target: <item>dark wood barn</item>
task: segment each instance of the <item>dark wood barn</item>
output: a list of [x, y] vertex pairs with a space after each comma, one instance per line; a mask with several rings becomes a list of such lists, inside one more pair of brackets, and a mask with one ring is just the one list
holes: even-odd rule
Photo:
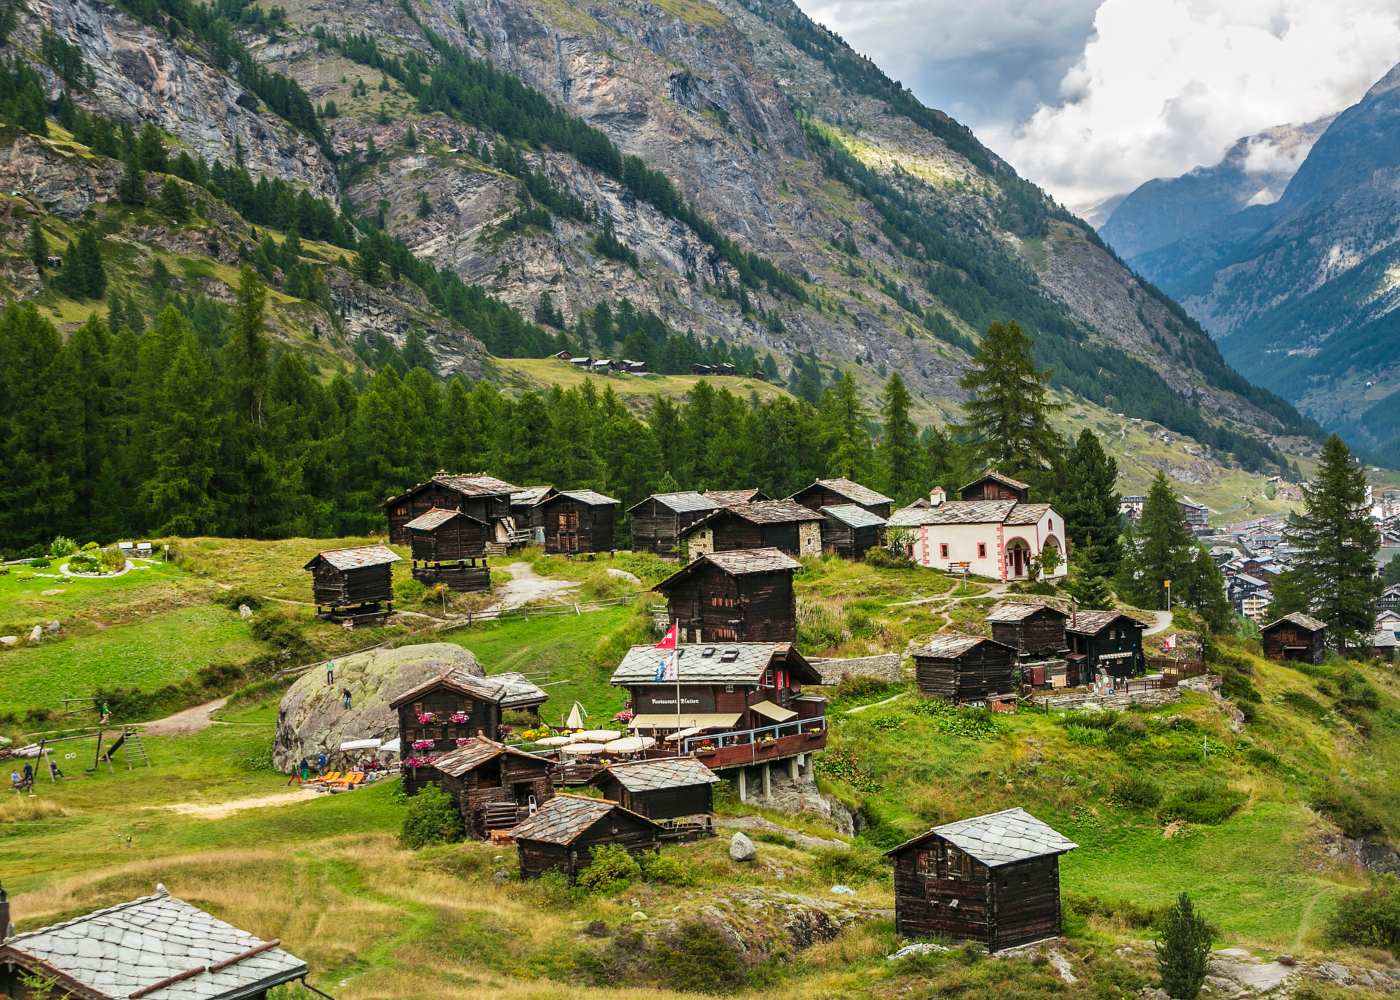
[[901, 936], [915, 938], [938, 937], [982, 942], [991, 953], [1061, 934], [1061, 918], [1058, 857], [1078, 846], [1020, 808], [1014, 808], [936, 827], [888, 852], [894, 863], [896, 930]]
[[733, 490], [710, 490], [704, 491], [703, 495], [723, 506], [767, 501], [773, 499], [756, 488], [748, 488]]
[[456, 669], [450, 669], [395, 698], [389, 706], [397, 712], [404, 777], [404, 793], [411, 796], [434, 776], [427, 770], [439, 757], [456, 749], [461, 742], [481, 735], [493, 739], [500, 735], [503, 711], [536, 711], [549, 695], [520, 674], [510, 673], [481, 677]]
[[303, 568], [312, 573], [313, 597], [318, 615], [328, 608], [333, 615], [343, 614], [340, 609], [353, 608], [352, 614], [369, 614], [392, 609], [393, 596], [392, 565], [401, 558], [385, 545], [371, 545], [359, 547], [324, 551], [312, 558]]
[[511, 495], [511, 516], [517, 530], [528, 531], [543, 527], [541, 504], [559, 492], [551, 485], [521, 488]]
[[458, 805], [467, 835], [484, 839], [493, 831], [510, 829], [527, 819], [533, 810], [554, 796], [550, 759], [516, 749], [483, 737], [472, 737], [460, 742], [456, 748], [444, 754], [428, 769], [420, 785], [429, 781], [437, 784]]
[[1028, 484], [1004, 475], [994, 470], [989, 470], [981, 477], [963, 486], [959, 492], [961, 500], [1012, 500], [1024, 503], [1028, 501], [1030, 488]]
[[662, 829], [657, 823], [612, 801], [562, 794], [553, 797], [537, 809], [535, 813], [510, 832], [517, 845], [521, 878], [535, 878], [549, 871], [561, 871], [572, 881], [590, 863], [594, 848], [608, 844], [619, 844], [634, 854], [658, 850]]
[[800, 564], [775, 548], [727, 550], [702, 555], [653, 588], [667, 597], [669, 620], [678, 624], [682, 642], [796, 642], [796, 606], [793, 579]]
[[619, 501], [590, 490], [560, 491], [539, 505], [545, 533], [545, 552], [553, 554], [565, 554], [599, 552], [611, 552], [614, 548], [614, 534], [616, 515]]
[[822, 516], [790, 500], [736, 503], [713, 512], [684, 531], [682, 537], [691, 558], [705, 553], [737, 549], [775, 548], [792, 557], [820, 555]]
[[602, 791], [603, 797], [656, 821], [713, 813], [713, 785], [721, 779], [700, 761], [690, 757], [681, 757], [618, 763], [607, 767], [589, 782]]
[[842, 504], [820, 508], [819, 512], [824, 519], [821, 526], [822, 548], [825, 553], [852, 560], [862, 558], [866, 552], [883, 544], [887, 522], [886, 518], [855, 504]]
[[386, 501], [384, 505], [388, 520], [390, 542], [397, 544], [408, 544], [407, 523], [435, 508], [460, 510], [490, 524], [493, 531], [493, 542], [508, 542], [511, 519], [511, 497], [521, 489], [485, 474], [451, 474], [439, 471], [435, 476]]
[[884, 519], [888, 519], [893, 509], [893, 499], [849, 479], [836, 478], [832, 479], [820, 479], [792, 495], [791, 499], [815, 512], [821, 512], [823, 508], [853, 504]]
[[1288, 660], [1321, 663], [1326, 653], [1326, 625], [1318, 619], [1301, 612], [1294, 612], [1264, 626], [1260, 631], [1264, 655], [1274, 660]]
[[1138, 676], [1144, 672], [1145, 662], [1142, 645], [1145, 624], [1121, 612], [1105, 611], [1080, 611], [1073, 615], [1065, 631], [1071, 652], [1070, 657], [1077, 664], [1080, 683], [1088, 683], [1102, 671], [1112, 677], [1120, 679]]
[[1022, 603], [1003, 603], [992, 609], [987, 618], [994, 639], [1012, 646], [1024, 655], [1045, 656], [1062, 654], [1067, 648], [1066, 628], [1071, 615], [1042, 601]]
[[405, 524], [409, 535], [413, 577], [429, 586], [442, 582], [454, 590], [466, 592], [487, 590], [490, 586], [490, 575], [486, 558], [491, 529], [487, 522], [461, 511], [435, 508]]
[[954, 703], [986, 700], [989, 696], [1012, 693], [1017, 689], [1016, 668], [1017, 652], [1014, 646], [993, 639], [959, 634], [940, 634], [913, 653], [917, 686], [923, 695], [942, 698]]
[[632, 547], [633, 551], [648, 551], [667, 556], [679, 554], [680, 539], [686, 529], [721, 507], [719, 502], [695, 491], [652, 495], [628, 509], [631, 527]]

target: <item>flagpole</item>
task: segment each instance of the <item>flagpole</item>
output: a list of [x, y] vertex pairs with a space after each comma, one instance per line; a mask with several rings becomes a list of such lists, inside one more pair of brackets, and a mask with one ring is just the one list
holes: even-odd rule
[[[676, 681], [676, 696], [677, 732], [679, 733], [681, 729], [681, 683], [679, 673], [679, 650], [678, 643], [676, 648], [672, 650], [673, 664]], [[680, 742], [678, 738], [677, 743], [679, 752], [680, 746]]]

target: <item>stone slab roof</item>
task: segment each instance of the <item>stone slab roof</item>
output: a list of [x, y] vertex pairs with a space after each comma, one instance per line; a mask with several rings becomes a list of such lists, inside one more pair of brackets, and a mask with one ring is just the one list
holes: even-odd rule
[[567, 847], [597, 822], [614, 811], [627, 815], [648, 826], [657, 826], [651, 820], [610, 801], [559, 793], [537, 808], [535, 813], [510, 831], [512, 838], [539, 841]]
[[652, 500], [675, 513], [688, 513], [712, 511], [723, 505], [719, 501], [698, 492], [685, 491], [672, 493], [655, 494], [641, 501], [628, 510], [633, 510]]
[[1004, 524], [1016, 526], [1027, 526], [1036, 524], [1052, 507], [1047, 503], [1018, 503], [1004, 520]]
[[722, 506], [726, 506], [738, 503], [750, 503], [763, 495], [760, 489], [753, 488], [733, 490], [706, 490], [703, 495], [717, 502]]
[[454, 777], [459, 777], [504, 754], [524, 758], [544, 764], [550, 764], [547, 759], [531, 753], [511, 747], [483, 737], [471, 737], [463, 745], [438, 757], [433, 765], [437, 770]]
[[1267, 629], [1284, 622], [1288, 622], [1310, 631], [1318, 631], [1323, 630], [1327, 627], [1324, 622], [1312, 616], [1302, 612], [1292, 612], [1263, 627]]
[[487, 496], [508, 496], [521, 491], [520, 487], [514, 486], [501, 480], [483, 473], [467, 474], [451, 474], [440, 471], [430, 479], [416, 484], [403, 492], [384, 501], [386, 506], [411, 496], [430, 484], [436, 483], [444, 486], [464, 496], [480, 497]]
[[953, 633], [946, 633], [933, 636], [925, 645], [914, 650], [910, 655], [916, 657], [924, 657], [938, 659], [947, 659], [956, 658], [965, 654], [985, 643], [1008, 649], [1013, 648], [1003, 643], [985, 637]]
[[1015, 490], [1029, 490], [1029, 484], [1018, 480], [994, 470], [989, 470], [982, 475], [961, 487], [959, 492], [990, 479]]
[[810, 522], [823, 520], [820, 515], [792, 500], [773, 500], [733, 504], [725, 508], [737, 516], [756, 524], [773, 524]]
[[705, 565], [713, 565], [732, 576], [739, 576], [772, 572], [795, 571], [801, 567], [799, 563], [776, 548], [765, 548], [727, 550], [703, 554], [655, 586], [654, 590], [664, 592], [676, 583]]
[[[867, 505], [875, 505], [893, 503], [893, 499], [863, 485], [846, 478], [842, 477], [830, 479], [817, 479], [813, 485], [824, 488], [846, 498], [856, 504]], [[806, 491], [802, 489], [796, 496]]]
[[403, 526], [408, 530], [432, 531], [453, 519], [459, 517], [474, 521], [480, 524], [487, 523], [480, 519], [456, 510], [434, 508], [408, 522]]
[[[726, 643], [722, 644], [680, 644], [677, 648], [680, 683], [757, 684], [766, 669], [776, 665], [792, 671], [796, 679], [812, 683], [820, 683], [819, 674], [787, 643]], [[615, 685], [659, 683], [655, 679], [658, 666], [669, 653], [650, 645], [633, 646], [615, 670], [609, 682]]]
[[890, 526], [915, 527], [924, 525], [1005, 523], [1018, 503], [1013, 500], [979, 500], [975, 501], [945, 501], [936, 506], [918, 504], [894, 512], [889, 520]]
[[934, 837], [942, 838], [991, 868], [1045, 856], [1062, 854], [1078, 846], [1021, 808], [1017, 807], [998, 812], [962, 820], [935, 827], [887, 853], [894, 855]]
[[[5, 940], [0, 950], [0, 960], [9, 954], [39, 962], [104, 997], [127, 998], [137, 992], [146, 1000], [234, 1000], [304, 976], [308, 968], [302, 960], [278, 947], [276, 941], [265, 941], [166, 893], [160, 886], [157, 893]], [[159, 989], [150, 988], [174, 978]]]
[[821, 508], [821, 513], [851, 528], [883, 527], [887, 523], [886, 519], [869, 511], [855, 503], [849, 504], [833, 505]]
[[[721, 779], [703, 763], [692, 756], [612, 764], [603, 774], [611, 774], [627, 791], [636, 793], [717, 783]], [[600, 774], [594, 781], [598, 781], [604, 775]]]
[[517, 708], [540, 704], [547, 700], [548, 694], [520, 673], [505, 673], [483, 677], [472, 674], [459, 668], [451, 668], [436, 677], [422, 683], [398, 696], [390, 705], [394, 709], [441, 685], [480, 700], [494, 702], [505, 708]]
[[340, 571], [390, 564], [400, 561], [400, 557], [385, 545], [370, 545], [358, 547], [324, 551], [311, 559], [303, 568], [310, 569], [319, 560], [323, 560]]
[[1067, 626], [1067, 631], [1085, 635], [1094, 635], [1121, 618], [1132, 626], [1146, 628], [1142, 622], [1125, 613], [1112, 610], [1082, 610], [1073, 616]]
[[1068, 619], [1069, 614], [1046, 602], [1005, 602], [996, 606], [987, 614], [986, 621], [990, 623], [1014, 623], [1022, 621], [1043, 610], [1048, 610], [1059, 616]]
[[589, 506], [599, 506], [618, 505], [621, 501], [591, 490], [574, 490], [570, 491], [561, 491], [542, 502], [546, 506], [563, 497], [569, 498]]

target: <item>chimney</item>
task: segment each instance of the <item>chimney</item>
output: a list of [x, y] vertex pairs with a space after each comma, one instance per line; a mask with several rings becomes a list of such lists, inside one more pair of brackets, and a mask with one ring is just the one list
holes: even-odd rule
[[938, 507], [942, 505], [946, 499], [946, 491], [941, 487], [934, 487], [930, 490], [929, 497], [930, 506], [934, 507]]
[[0, 941], [3, 941], [13, 935], [13, 927], [10, 918], [10, 907], [6, 891], [0, 885]]

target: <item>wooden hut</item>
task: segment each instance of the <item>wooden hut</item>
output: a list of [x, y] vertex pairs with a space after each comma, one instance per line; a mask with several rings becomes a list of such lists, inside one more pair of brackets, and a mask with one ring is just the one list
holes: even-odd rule
[[923, 695], [942, 698], [954, 703], [985, 700], [993, 695], [1010, 694], [1016, 690], [1016, 648], [1006, 643], [983, 637], [949, 633], [937, 635], [913, 653], [917, 686]]
[[796, 642], [796, 607], [793, 577], [801, 565], [775, 548], [707, 552], [653, 588], [667, 597], [669, 619], [679, 625], [679, 635], [684, 642]]
[[1021, 655], [1038, 656], [1062, 655], [1067, 649], [1066, 627], [1070, 619], [1070, 614], [1044, 602], [1007, 602], [995, 606], [987, 616], [993, 638], [1016, 648]]
[[861, 506], [852, 503], [823, 507], [819, 512], [824, 519], [821, 525], [822, 548], [825, 553], [852, 560], [860, 559], [870, 549], [879, 547], [883, 543], [887, 522], [886, 518], [872, 512]]
[[530, 532], [543, 527], [541, 504], [559, 492], [551, 485], [538, 486], [521, 488], [512, 494], [510, 506], [512, 519], [515, 527], [518, 531]]
[[820, 479], [792, 495], [791, 499], [815, 512], [821, 512], [823, 508], [853, 504], [884, 519], [888, 519], [893, 509], [893, 499], [846, 478]]
[[648, 551], [667, 556], [678, 554], [681, 536], [686, 529], [721, 507], [719, 502], [698, 492], [679, 492], [653, 495], [628, 509], [631, 527], [632, 547], [633, 551]]
[[486, 521], [458, 510], [435, 508], [408, 522], [405, 526], [409, 536], [413, 577], [430, 586], [442, 582], [453, 590], [465, 592], [489, 590], [490, 574], [486, 559], [488, 543], [491, 537], [491, 527]]
[[822, 516], [791, 500], [731, 504], [713, 512], [683, 532], [682, 538], [692, 558], [704, 553], [736, 549], [776, 548], [792, 557], [820, 555]]
[[1061, 920], [1058, 857], [1078, 846], [1019, 807], [935, 827], [886, 853], [894, 862], [896, 928], [901, 937], [936, 937], [982, 942], [991, 953], [1061, 934]]
[[451, 474], [441, 471], [431, 478], [384, 502], [388, 522], [390, 542], [397, 544], [408, 544], [407, 523], [435, 508], [460, 510], [491, 525], [495, 543], [507, 543], [512, 529], [511, 513], [511, 497], [521, 489], [486, 474]]
[[772, 499], [757, 488], [748, 488], [733, 490], [710, 490], [704, 491], [703, 495], [723, 506], [768, 501]]
[[959, 491], [960, 498], [965, 501], [986, 500], [1011, 500], [1023, 503], [1028, 502], [1030, 489], [1029, 484], [1017, 480], [993, 470], [989, 470], [979, 478], [963, 486]]
[[456, 749], [459, 741], [481, 736], [493, 739], [499, 735], [504, 711], [536, 712], [548, 697], [547, 693], [519, 673], [510, 673], [481, 677], [453, 668], [405, 692], [389, 703], [398, 716], [400, 741], [403, 758], [405, 794], [411, 795], [434, 777], [428, 770], [438, 758]]
[[650, 819], [658, 821], [713, 813], [713, 785], [721, 779], [703, 763], [693, 757], [680, 757], [617, 763], [606, 767], [589, 782], [601, 790], [604, 797]]
[[545, 534], [545, 552], [553, 554], [564, 554], [610, 552], [614, 549], [614, 528], [619, 501], [590, 490], [561, 491], [541, 503], [539, 507]]
[[1116, 679], [1132, 678], [1144, 672], [1145, 664], [1142, 641], [1145, 624], [1123, 613], [1110, 610], [1077, 611], [1066, 627], [1066, 636], [1071, 652], [1068, 659], [1076, 667], [1080, 683], [1087, 683], [1101, 671]]
[[662, 830], [656, 822], [615, 802], [595, 798], [561, 794], [553, 797], [538, 808], [535, 813], [509, 832], [517, 845], [521, 878], [535, 878], [549, 871], [562, 871], [571, 882], [590, 863], [593, 850], [601, 845], [618, 844], [634, 854], [657, 850]]
[[1320, 663], [1324, 659], [1326, 648], [1326, 625], [1318, 619], [1301, 612], [1292, 612], [1261, 628], [1261, 636], [1264, 655], [1272, 659]]
[[392, 611], [393, 593], [392, 564], [401, 560], [388, 546], [370, 545], [359, 547], [323, 551], [311, 559], [303, 568], [312, 573], [313, 597], [318, 615], [347, 620], [366, 615], [375, 615]]
[[437, 784], [458, 805], [467, 835], [484, 839], [493, 831], [510, 829], [522, 822], [541, 804], [553, 797], [552, 763], [549, 759], [511, 747], [484, 737], [473, 737], [458, 741], [455, 748], [440, 756], [422, 775], [425, 781]]

